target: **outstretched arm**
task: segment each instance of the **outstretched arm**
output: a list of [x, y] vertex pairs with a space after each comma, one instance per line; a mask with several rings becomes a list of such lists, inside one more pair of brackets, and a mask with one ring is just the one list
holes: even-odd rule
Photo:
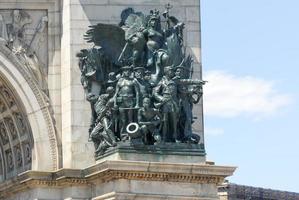
[[116, 89], [115, 93], [113, 97], [114, 107], [117, 107], [117, 95], [119, 91], [119, 85], [117, 82]]
[[160, 92], [162, 88], [162, 84], [160, 83], [154, 88], [153, 89], [153, 95], [156, 100], [160, 102], [164, 101], [163, 100], [163, 96], [160, 95]]

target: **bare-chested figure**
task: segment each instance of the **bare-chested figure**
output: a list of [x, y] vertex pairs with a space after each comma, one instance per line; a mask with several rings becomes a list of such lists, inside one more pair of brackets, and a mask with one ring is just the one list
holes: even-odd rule
[[118, 80], [114, 97], [114, 107], [118, 109], [119, 110], [120, 118], [120, 131], [121, 137], [127, 134], [125, 134], [126, 128], [129, 123], [134, 121], [134, 110], [138, 108], [139, 108], [139, 90], [138, 85], [131, 76], [132, 72], [132, 67], [126, 66], [122, 68], [122, 77]]
[[141, 127], [140, 127], [143, 137], [145, 145], [146, 144], [150, 144], [154, 143], [155, 144], [159, 144], [161, 141], [161, 137], [159, 131], [159, 125], [161, 120], [161, 116], [159, 110], [154, 108], [153, 107], [150, 98], [144, 98], [143, 101], [143, 107], [139, 109], [138, 114], [138, 122]]

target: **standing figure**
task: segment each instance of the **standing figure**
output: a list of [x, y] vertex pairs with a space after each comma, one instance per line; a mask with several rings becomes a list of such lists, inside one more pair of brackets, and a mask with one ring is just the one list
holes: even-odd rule
[[192, 123], [193, 117], [192, 113], [193, 103], [191, 99], [192, 97], [192, 93], [191, 93], [188, 85], [183, 83], [180, 83], [180, 80], [186, 80], [188, 77], [188, 69], [183, 66], [179, 66], [176, 68], [176, 72], [175, 74], [179, 84], [178, 85], [178, 91], [179, 105], [180, 109], [179, 116], [178, 130], [180, 141], [185, 141], [188, 137], [189, 139], [192, 132]]
[[95, 106], [94, 106], [98, 98], [98, 94], [101, 94], [102, 85], [104, 84], [103, 65], [102, 66], [103, 55], [101, 52], [101, 47], [97, 46], [95, 46], [90, 49], [84, 49], [80, 51], [77, 55], [78, 58], [79, 56], [79, 66], [81, 73], [81, 83], [85, 91], [87, 101], [91, 102], [90, 103], [92, 113], [91, 117], [91, 121], [89, 130], [89, 134], [93, 130], [95, 123], [96, 118], [97, 120], [97, 114], [95, 110]]
[[150, 98], [144, 98], [143, 101], [143, 107], [139, 109], [138, 114], [138, 124], [141, 126], [140, 129], [145, 144], [158, 144], [161, 142], [161, 138], [158, 125], [160, 124], [161, 115], [158, 109], [153, 108]]
[[147, 66], [152, 66], [154, 63], [155, 57], [154, 59], [156, 52], [157, 54], [157, 50], [162, 48], [164, 43], [164, 39], [163, 32], [161, 28], [161, 20], [159, 15], [159, 11], [155, 10], [154, 12], [152, 9], [150, 17], [147, 24], [147, 27], [143, 32], [147, 41], [146, 45], [147, 47]]
[[172, 66], [168, 66], [163, 69], [165, 74], [161, 80], [158, 84], [153, 90], [153, 94], [154, 98], [159, 102], [155, 104], [161, 111], [163, 115], [162, 121], [163, 121], [162, 127], [163, 141], [166, 142], [174, 142], [178, 141], [177, 127], [179, 107], [178, 108], [178, 103], [177, 90], [178, 90], [176, 81], [174, 80], [173, 79], [175, 74], [174, 73], [174, 69]]
[[132, 71], [132, 67], [128, 66], [124, 66], [123, 68], [122, 66], [122, 76], [118, 81], [116, 85], [116, 89], [114, 97], [113, 96], [114, 102], [114, 107], [119, 110], [120, 126], [120, 134], [121, 138], [127, 136], [126, 132], [125, 134], [126, 128], [129, 123], [134, 121], [134, 110], [139, 108], [139, 90], [138, 85], [135, 80], [131, 77]]
[[143, 98], [152, 96], [151, 95], [151, 86], [148, 80], [146, 80], [145, 75], [145, 69], [142, 67], [138, 67], [134, 68], [134, 73], [135, 81], [138, 85], [140, 93], [140, 97], [139, 99], [141, 104]]
[[13, 10], [12, 13], [12, 17], [13, 21], [11, 29], [9, 32], [9, 38], [12, 51], [16, 54], [19, 54], [27, 52], [26, 51], [26, 46], [24, 34], [25, 34], [25, 26], [33, 22], [30, 16], [30, 15], [25, 12], [21, 10]]

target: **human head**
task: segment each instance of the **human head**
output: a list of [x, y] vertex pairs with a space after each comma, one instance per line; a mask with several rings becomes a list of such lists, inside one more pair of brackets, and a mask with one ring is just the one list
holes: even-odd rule
[[151, 72], [148, 70], [147, 69], [144, 73], [144, 80], [149, 81], [151, 80]]
[[148, 22], [148, 27], [154, 28], [155, 29], [159, 29], [159, 25], [160, 21], [159, 11], [157, 10], [151, 10], [150, 13], [151, 14], [149, 19]]
[[138, 67], [134, 68], [134, 74], [135, 78], [140, 79], [142, 79], [144, 76], [144, 72], [146, 70], [142, 67]]
[[153, 18], [151, 19], [150, 19], [148, 23], [149, 25], [147, 26], [154, 28], [157, 26], [157, 19]]
[[188, 70], [182, 66], [180, 66], [176, 68], [175, 72], [175, 76], [182, 78], [185, 78], [186, 74], [186, 70]]
[[111, 80], [115, 80], [116, 78], [116, 73], [114, 72], [110, 72], [108, 75], [108, 79]]
[[175, 75], [175, 76], [180, 77], [181, 77], [182, 73], [182, 69], [180, 68], [176, 68]]
[[21, 17], [20, 10], [13, 10], [13, 20], [16, 21], [20, 21], [21, 19]]
[[167, 76], [169, 78], [173, 78], [174, 76], [175, 75], [173, 66], [167, 66], [164, 68], [164, 72], [165, 76]]
[[110, 95], [108, 96], [112, 96], [114, 92], [114, 88], [111, 86], [109, 86], [108, 88], [107, 86], [106, 93]]
[[125, 77], [129, 77], [131, 74], [131, 70], [133, 69], [129, 66], [125, 66], [123, 67], [122, 68], [122, 76]]
[[143, 107], [146, 108], [150, 108], [151, 104], [151, 102], [150, 98], [147, 98], [147, 97], [143, 99]]

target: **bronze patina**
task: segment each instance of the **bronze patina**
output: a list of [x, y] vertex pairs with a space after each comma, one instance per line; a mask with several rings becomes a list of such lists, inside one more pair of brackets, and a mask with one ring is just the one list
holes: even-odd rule
[[205, 81], [192, 79], [193, 69], [193, 60], [191, 56], [186, 54], [183, 44], [183, 36], [184, 24], [175, 17], [170, 15], [171, 6], [167, 5], [165, 10], [161, 16], [158, 10], [153, 10], [147, 15], [130, 8], [125, 9], [121, 14], [121, 21], [119, 25], [99, 24], [90, 27], [85, 36], [86, 41], [95, 44], [91, 49], [82, 49], [78, 55], [81, 74], [81, 81], [86, 93], [87, 100], [90, 102], [92, 111], [91, 125], [89, 130], [90, 138], [95, 144], [96, 156], [104, 154], [107, 149], [115, 147], [119, 144], [129, 142], [133, 145], [159, 145], [175, 143], [199, 144], [200, 136], [192, 132], [192, 124], [194, 120], [192, 112], [193, 105], [199, 102], [202, 96], [202, 87]]

